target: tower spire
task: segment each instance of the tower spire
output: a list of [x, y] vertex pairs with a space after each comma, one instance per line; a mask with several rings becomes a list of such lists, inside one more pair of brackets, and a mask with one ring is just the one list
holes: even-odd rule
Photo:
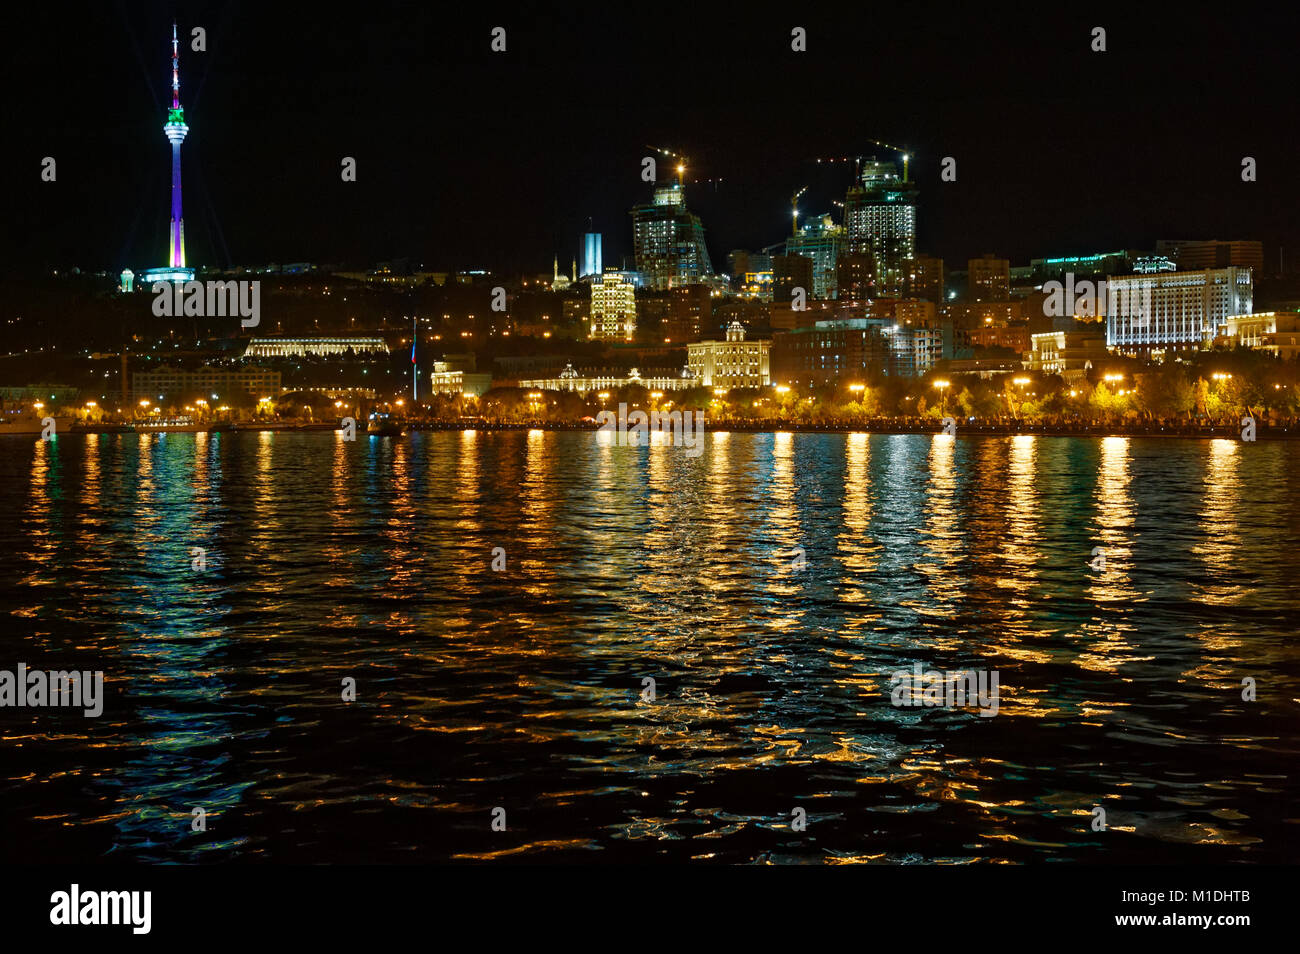
[[180, 147], [188, 132], [179, 98], [179, 50], [177, 25], [174, 20], [172, 44], [172, 83], [173, 101], [163, 130], [172, 148], [171, 218], [169, 232], [168, 266], [173, 269], [182, 269], [186, 267], [184, 244], [184, 230], [182, 214]]
[[173, 96], [172, 109], [180, 109], [179, 94], [179, 63], [178, 48], [177, 25], [175, 21], [173, 22], [172, 57], [172, 86]]

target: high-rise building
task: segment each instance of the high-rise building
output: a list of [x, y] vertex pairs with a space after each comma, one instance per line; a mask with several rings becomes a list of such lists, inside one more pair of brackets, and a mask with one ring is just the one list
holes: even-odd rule
[[871, 253], [876, 260], [876, 294], [897, 295], [903, 292], [904, 262], [915, 257], [917, 189], [913, 184], [899, 177], [895, 163], [870, 160], [863, 164], [860, 173], [846, 195], [844, 220], [849, 254]]
[[582, 267], [580, 277], [598, 276], [603, 274], [602, 253], [602, 234], [589, 232], [584, 235], [582, 254]]
[[968, 299], [973, 302], [998, 301], [1006, 301], [1010, 299], [1010, 265], [1009, 260], [998, 258], [991, 253], [986, 253], [983, 257], [968, 259], [967, 286]]
[[636, 319], [635, 283], [627, 273], [615, 270], [607, 270], [591, 283], [590, 322], [592, 340], [607, 340], [631, 341], [635, 335]]
[[170, 217], [168, 240], [168, 261], [166, 267], [146, 270], [142, 276], [146, 284], [161, 281], [188, 281], [193, 279], [194, 271], [186, 266], [182, 205], [180, 148], [189, 130], [179, 99], [179, 61], [177, 28], [174, 22], [172, 44], [172, 102], [164, 128], [164, 134], [171, 145], [172, 163]]
[[773, 279], [773, 301], [777, 303], [788, 303], [795, 300], [795, 289], [803, 289], [802, 300], [806, 302], [816, 297], [813, 293], [814, 279], [814, 262], [811, 258], [798, 254], [772, 255]]
[[679, 285], [700, 283], [711, 277], [712, 272], [704, 238], [704, 229], [699, 217], [688, 211], [685, 205], [682, 184], [674, 184], [655, 188], [652, 202], [632, 208], [634, 252], [637, 270], [643, 274], [646, 288], [665, 289]]
[[1250, 314], [1253, 310], [1253, 282], [1251, 269], [1232, 266], [1225, 268], [1114, 277], [1109, 279], [1106, 288], [1106, 342], [1110, 348], [1125, 352], [1195, 349], [1208, 346], [1230, 316]]
[[938, 304], [944, 302], [944, 264], [942, 259], [926, 255], [919, 255], [904, 261], [904, 293], [909, 297], [924, 300]]
[[799, 255], [812, 259], [812, 281], [811, 296], [819, 299], [836, 298], [837, 280], [836, 272], [838, 259], [845, 246], [844, 240], [845, 232], [844, 228], [835, 224], [828, 213], [810, 217], [798, 231], [786, 241], [786, 252], [790, 255]]

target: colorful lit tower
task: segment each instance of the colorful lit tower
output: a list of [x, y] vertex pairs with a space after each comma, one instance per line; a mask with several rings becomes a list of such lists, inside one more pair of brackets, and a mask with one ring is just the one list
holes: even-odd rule
[[169, 235], [169, 267], [176, 268], [185, 268], [184, 231], [182, 212], [181, 169], [180, 148], [188, 132], [179, 98], [179, 66], [177, 28], [174, 21], [172, 45], [172, 103], [164, 129], [164, 133], [171, 144], [172, 155], [171, 216]]
[[174, 21], [172, 44], [172, 101], [164, 127], [164, 133], [171, 145], [172, 157], [171, 209], [168, 239], [168, 262], [165, 267], [146, 271], [144, 277], [147, 282], [162, 281], [188, 281], [193, 279], [194, 271], [186, 266], [182, 207], [180, 147], [189, 130], [179, 99], [179, 61], [177, 27]]

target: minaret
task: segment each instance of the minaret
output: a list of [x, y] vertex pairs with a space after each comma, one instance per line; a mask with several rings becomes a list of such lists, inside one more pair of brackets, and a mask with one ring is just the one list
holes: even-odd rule
[[169, 236], [169, 255], [168, 264], [172, 269], [185, 267], [184, 232], [182, 213], [180, 147], [188, 132], [179, 98], [179, 67], [177, 29], [174, 21], [173, 27], [172, 84], [173, 100], [163, 132], [171, 144], [172, 154], [171, 214]]

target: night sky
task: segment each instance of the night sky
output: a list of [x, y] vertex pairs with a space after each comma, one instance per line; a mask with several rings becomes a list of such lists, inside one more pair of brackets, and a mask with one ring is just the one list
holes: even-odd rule
[[[890, 154], [869, 139], [909, 146], [921, 194], [918, 246], [958, 267], [971, 255], [991, 250], [1022, 264], [1031, 257], [1150, 247], [1157, 238], [1262, 238], [1272, 264], [1280, 242], [1300, 264], [1300, 158], [1293, 20], [1252, 14], [1243, 6], [1107, 8], [971, 5], [949, 12], [917, 5], [774, 6], [735, 4], [707, 13], [697, 4], [567, 6], [545, 12], [478, 3], [450, 13], [439, 3], [314, 5], [118, 2], [92, 5], [23, 5], [7, 26], [6, 268], [138, 268], [164, 264], [170, 161], [162, 128], [169, 96], [171, 19], [181, 28], [182, 103], [191, 130], [182, 150], [189, 263], [223, 265], [305, 261], [362, 265], [403, 256], [427, 267], [548, 272], [555, 253], [566, 271], [588, 222], [604, 234], [607, 266], [631, 253], [629, 208], [650, 194], [638, 173], [649, 144], [691, 156], [690, 178], [722, 179], [688, 189], [688, 204], [702, 216], [714, 268], [725, 269], [727, 251], [778, 243], [789, 229], [789, 194], [807, 184], [803, 212], [831, 211], [849, 183], [852, 165], [817, 166], [816, 157]], [[58, 159], [58, 182], [40, 182], [40, 161], [47, 154]], [[808, 29], [808, 53], [789, 51], [793, 26]], [[507, 53], [489, 51], [491, 27], [507, 28]], [[1107, 27], [1107, 53], [1090, 52], [1092, 26]], [[193, 26], [207, 28], [207, 53], [189, 51]], [[339, 180], [344, 155], [358, 159], [358, 182]], [[957, 158], [957, 183], [938, 179], [943, 156]], [[1241, 158], [1258, 160], [1258, 182], [1241, 182]]]

